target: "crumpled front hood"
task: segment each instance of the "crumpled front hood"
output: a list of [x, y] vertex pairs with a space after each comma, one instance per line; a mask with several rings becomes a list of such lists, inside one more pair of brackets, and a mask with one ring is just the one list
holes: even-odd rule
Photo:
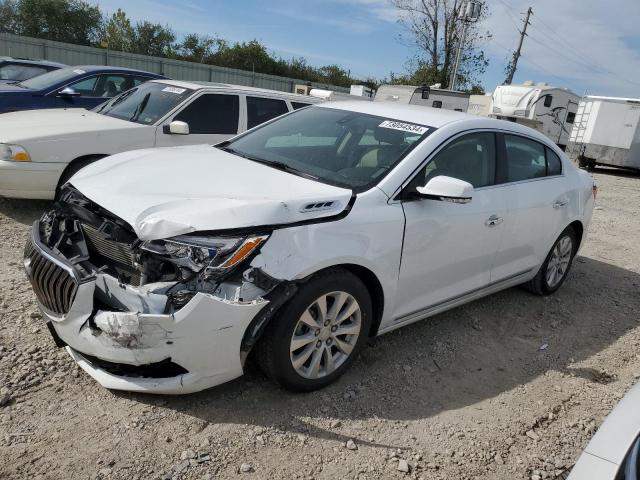
[[196, 231], [232, 229], [291, 223], [336, 215], [346, 208], [352, 195], [352, 191], [297, 176], [223, 151], [208, 145], [139, 150], [113, 155], [88, 166], [72, 177], [70, 183], [88, 198], [131, 225], [140, 239], [147, 240], [166, 238]]

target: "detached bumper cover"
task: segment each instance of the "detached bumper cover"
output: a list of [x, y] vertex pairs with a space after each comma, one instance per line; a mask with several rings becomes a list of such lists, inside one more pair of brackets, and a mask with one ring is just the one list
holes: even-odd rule
[[[240, 355], [240, 348], [243, 336], [250, 322], [268, 302], [263, 300], [249, 303], [236, 303], [199, 293], [184, 307], [173, 314], [98, 311], [93, 315], [93, 300], [97, 283], [102, 288], [121, 288], [113, 277], [100, 275], [99, 280], [85, 283], [80, 286], [70, 311], [62, 319], [41, 306], [43, 317], [51, 322], [58, 336], [68, 345], [67, 350], [83, 369], [104, 387], [112, 389], [154, 393], [190, 393], [221, 384], [242, 375], [243, 371]], [[137, 366], [143, 366], [170, 360], [188, 372], [174, 377], [154, 378], [114, 375], [88, 360], [85, 355], [109, 362]], [[146, 293], [139, 293], [143, 299]]]

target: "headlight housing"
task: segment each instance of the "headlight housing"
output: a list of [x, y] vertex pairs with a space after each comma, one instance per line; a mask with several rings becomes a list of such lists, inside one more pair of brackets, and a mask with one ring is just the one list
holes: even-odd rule
[[218, 277], [232, 270], [246, 259], [260, 247], [267, 239], [269, 235], [263, 235], [243, 237], [211, 237], [192, 235], [184, 235], [168, 239], [148, 241], [143, 242], [140, 248], [145, 251], [159, 255], [177, 266], [199, 274], [204, 278]]
[[31, 161], [30, 155], [25, 148], [19, 145], [4, 143], [0, 143], [0, 160], [11, 161], [17, 161], [22, 162], [27, 161]]

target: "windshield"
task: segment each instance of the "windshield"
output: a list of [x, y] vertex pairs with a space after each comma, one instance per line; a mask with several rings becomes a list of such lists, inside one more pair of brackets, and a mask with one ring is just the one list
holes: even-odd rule
[[18, 85], [35, 90], [43, 90], [57, 85], [62, 82], [72, 79], [86, 72], [85, 71], [76, 67], [68, 67], [49, 72], [29, 79], [22, 82]]
[[165, 83], [148, 82], [127, 91], [107, 102], [96, 107], [93, 111], [109, 116], [147, 125], [153, 124], [193, 93], [194, 90], [172, 86]]
[[292, 113], [221, 146], [224, 150], [281, 168], [303, 174], [325, 182], [358, 189], [371, 186], [379, 181], [411, 148], [425, 137], [432, 129], [424, 126], [366, 114], [331, 108], [311, 107]]

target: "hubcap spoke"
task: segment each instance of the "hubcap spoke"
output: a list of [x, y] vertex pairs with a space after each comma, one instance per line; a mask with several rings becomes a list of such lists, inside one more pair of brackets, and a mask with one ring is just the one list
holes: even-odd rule
[[336, 319], [334, 323], [339, 324], [343, 322], [352, 316], [355, 312], [359, 310], [359, 306], [354, 299], [339, 315]]
[[302, 315], [299, 320], [299, 322], [300, 322], [308, 326], [308, 327], [312, 329], [321, 328], [322, 326], [322, 322], [315, 319], [314, 319], [309, 310], [308, 308]]
[[292, 363], [295, 369], [297, 370], [302, 368], [309, 358], [311, 354], [315, 351], [315, 345], [309, 345], [303, 352], [294, 357], [292, 356]]
[[318, 312], [318, 316], [317, 320], [321, 326], [327, 317], [327, 298], [326, 296], [322, 296], [316, 300], [315, 304], [317, 307]]
[[324, 348], [319, 349], [314, 349], [309, 367], [309, 374], [312, 378], [316, 378], [318, 375], [322, 358], [323, 356]]
[[349, 355], [353, 349], [353, 346], [349, 343], [338, 338], [335, 338], [335, 344], [337, 348], [347, 355]]
[[336, 319], [342, 308], [349, 297], [348, 293], [343, 292], [339, 292], [333, 296], [333, 303], [328, 313], [327, 312], [327, 317], [332, 320]]
[[290, 347], [290, 352], [294, 352], [298, 350], [308, 344], [316, 341], [317, 339], [315, 335], [311, 332], [310, 332], [302, 336], [296, 336], [292, 339]]
[[325, 373], [327, 374], [332, 373], [335, 369], [335, 367], [333, 355], [330, 347], [325, 347], [324, 351], [324, 355], [325, 361], [324, 360], [325, 369]]
[[351, 335], [358, 334], [360, 330], [360, 325], [356, 324], [351, 324], [353, 325], [343, 325], [339, 327], [336, 331], [334, 335], [336, 336], [345, 335]]

